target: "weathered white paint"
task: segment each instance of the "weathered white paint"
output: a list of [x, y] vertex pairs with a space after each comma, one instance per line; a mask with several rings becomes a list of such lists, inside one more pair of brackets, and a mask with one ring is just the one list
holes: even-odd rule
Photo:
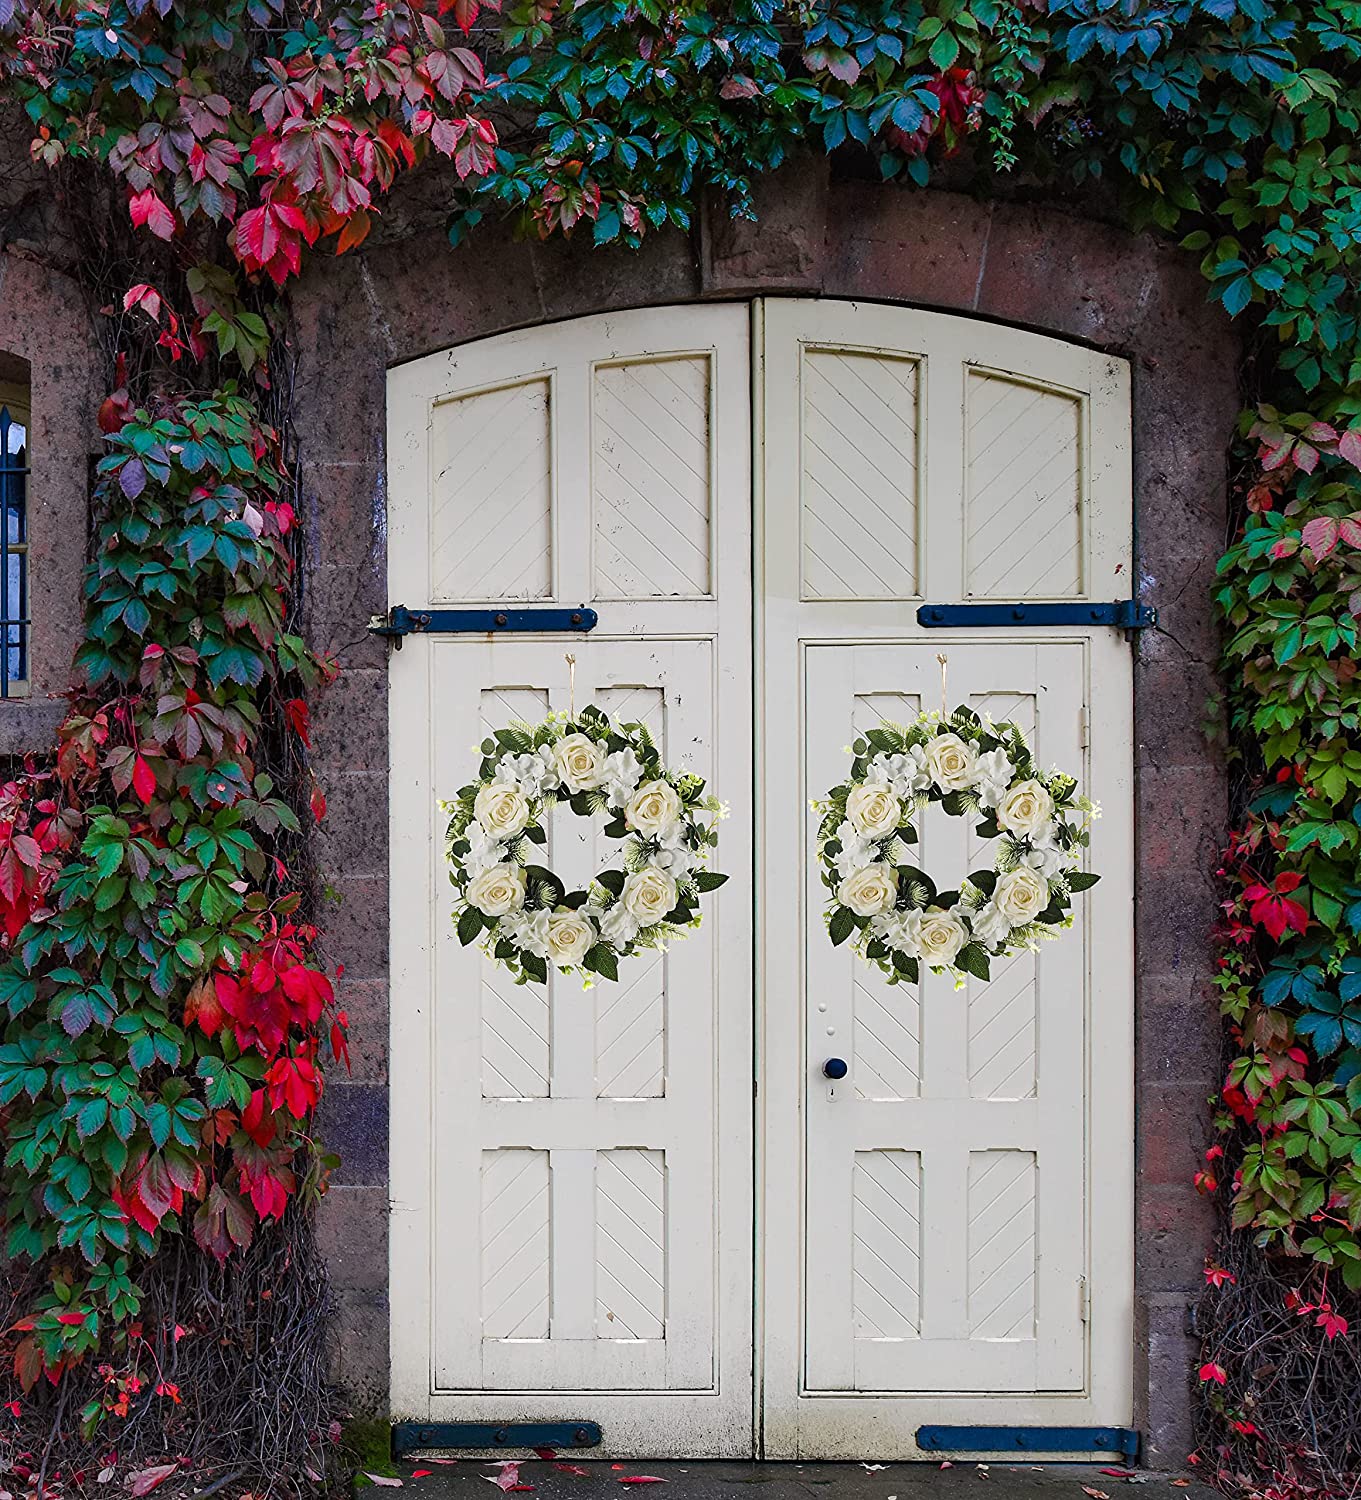
[[[920, 1422], [1126, 1422], [1131, 1404], [1132, 1193], [1131, 691], [1129, 649], [1112, 631], [929, 632], [915, 624], [918, 598], [1113, 598], [1130, 591], [1129, 373], [1122, 362], [1011, 329], [902, 309], [792, 300], [756, 303], [752, 352], [746, 306], [677, 308], [599, 317], [485, 341], [395, 370], [390, 377], [390, 598], [410, 605], [519, 597], [597, 606], [602, 622], [590, 638], [411, 638], [393, 664], [393, 1345], [394, 1411], [429, 1418], [593, 1418], [615, 1455], [909, 1458]], [[452, 936], [435, 803], [471, 775], [482, 728], [567, 705], [566, 650], [578, 656], [577, 697], [655, 724], [671, 760], [695, 764], [733, 805], [720, 862], [734, 878], [708, 905], [705, 927], [661, 960], [634, 962], [621, 985], [515, 987]], [[949, 699], [1027, 724], [1044, 758], [1077, 772], [1105, 808], [1094, 859], [1104, 876], [1063, 940], [1000, 966], [989, 985], [891, 987], [825, 942], [807, 802], [841, 777], [852, 730], [940, 703], [939, 651], [948, 655]], [[923, 858], [944, 882], [987, 858], [968, 826], [935, 810], [924, 827]], [[602, 860], [584, 825], [567, 816], [551, 831], [552, 862], [579, 880]], [[752, 970], [758, 975], [756, 1153], [752, 1142]], [[755, 487], [756, 696], [752, 686], [751, 488]], [[852, 1063], [835, 1090], [819, 1074], [829, 1054]], [[752, 1305], [764, 1364], [753, 1380]]]

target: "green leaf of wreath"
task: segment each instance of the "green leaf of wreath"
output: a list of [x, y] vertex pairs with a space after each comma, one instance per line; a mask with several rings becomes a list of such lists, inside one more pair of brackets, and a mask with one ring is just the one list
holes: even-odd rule
[[990, 976], [989, 958], [985, 949], [979, 943], [969, 943], [962, 948], [955, 960], [955, 966], [982, 980], [988, 980]]
[[990, 898], [996, 886], [998, 875], [995, 870], [982, 870], [974, 872], [970, 872], [966, 878], [969, 884], [982, 893], [985, 897]]
[[617, 957], [613, 949], [608, 944], [597, 944], [588, 951], [584, 960], [584, 967], [612, 981], [618, 980]]
[[846, 940], [855, 929], [855, 922], [853, 913], [847, 907], [838, 907], [831, 917], [829, 924], [829, 935], [834, 946], [838, 946]]
[[526, 978], [539, 983], [546, 983], [548, 977], [546, 960], [535, 954], [523, 953], [520, 960], [522, 972]]
[[482, 931], [483, 923], [483, 915], [480, 910], [475, 907], [469, 906], [460, 916], [457, 926], [457, 934], [461, 945], [466, 947], [476, 940]]
[[1084, 872], [1072, 872], [1066, 878], [1070, 891], [1077, 892], [1087, 890], [1096, 884], [1101, 878], [1099, 874]]
[[724, 884], [729, 878], [727, 874], [718, 872], [701, 870], [695, 872], [692, 878], [698, 891], [702, 893], [714, 890]]

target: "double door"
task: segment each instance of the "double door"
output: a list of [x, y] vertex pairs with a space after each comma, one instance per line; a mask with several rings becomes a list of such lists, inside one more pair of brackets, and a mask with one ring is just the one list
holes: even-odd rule
[[[1128, 1421], [1130, 1371], [1130, 670], [1123, 645], [1096, 632], [928, 633], [914, 619], [920, 599], [1111, 597], [1129, 557], [1126, 372], [1119, 363], [1033, 336], [903, 309], [785, 301], [614, 314], [487, 340], [393, 370], [390, 379], [390, 598], [408, 604], [591, 604], [600, 620], [590, 636], [413, 637], [392, 667], [393, 992], [393, 1412], [435, 1420], [597, 1420], [616, 1456], [911, 1457], [922, 1422], [1065, 1424]], [[988, 984], [888, 986], [825, 938], [807, 803], [841, 778], [855, 730], [939, 705], [943, 655], [949, 700], [1025, 723], [1042, 759], [1075, 771], [1107, 809], [1094, 846], [1103, 878], [1062, 940], [997, 968]], [[468, 780], [487, 730], [568, 706], [572, 699], [650, 724], [668, 763], [698, 769], [731, 807], [716, 862], [732, 879], [710, 898], [700, 931], [587, 990], [570, 977], [519, 987], [452, 934], [437, 802]], [[923, 821], [922, 858], [943, 886], [986, 857], [965, 821], [935, 811]], [[573, 884], [606, 862], [598, 830], [564, 812], [550, 829], [549, 860]], [[850, 1065], [840, 1084], [821, 1073], [831, 1055]]]

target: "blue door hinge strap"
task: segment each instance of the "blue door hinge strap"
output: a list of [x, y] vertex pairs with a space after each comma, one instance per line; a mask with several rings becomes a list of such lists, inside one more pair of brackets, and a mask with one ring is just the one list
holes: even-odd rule
[[1105, 603], [1031, 603], [923, 604], [917, 611], [917, 623], [928, 628], [954, 627], [1061, 626], [1102, 625], [1125, 629], [1149, 628], [1157, 624], [1156, 608], [1131, 599]]
[[576, 1449], [598, 1446], [603, 1439], [599, 1424], [589, 1421], [564, 1421], [535, 1423], [419, 1422], [399, 1422], [392, 1425], [392, 1454], [396, 1459], [417, 1451], [452, 1448], [489, 1449]]
[[413, 610], [399, 604], [391, 607], [386, 615], [373, 616], [367, 628], [370, 634], [391, 639], [398, 648], [407, 634], [562, 632], [584, 633], [593, 629], [598, 622], [598, 613], [586, 607], [528, 609], [504, 607], [465, 609], [428, 609]]
[[1078, 1453], [1117, 1454], [1131, 1461], [1138, 1455], [1140, 1438], [1136, 1430], [1114, 1427], [1016, 1427], [994, 1426], [983, 1427], [928, 1425], [917, 1429], [916, 1440], [919, 1449], [930, 1452], [1068, 1454]]

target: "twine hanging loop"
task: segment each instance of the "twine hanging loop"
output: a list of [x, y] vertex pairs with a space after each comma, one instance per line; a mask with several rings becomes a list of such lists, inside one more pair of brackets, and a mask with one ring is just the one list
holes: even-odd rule
[[944, 654], [938, 654], [936, 658], [940, 666], [941, 672], [941, 711], [942, 717], [948, 717], [948, 657]]
[[575, 720], [575, 680], [576, 658], [574, 654], [567, 653], [564, 658], [569, 670], [569, 720]]

